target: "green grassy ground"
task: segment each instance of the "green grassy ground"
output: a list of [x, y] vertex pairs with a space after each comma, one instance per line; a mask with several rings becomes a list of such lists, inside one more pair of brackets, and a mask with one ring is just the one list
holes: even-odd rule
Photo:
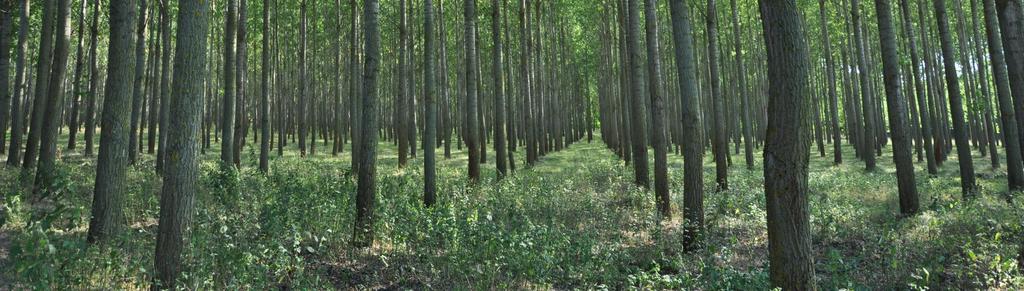
[[[692, 253], [682, 253], [679, 220], [662, 225], [656, 222], [653, 194], [632, 186], [632, 172], [599, 142], [580, 143], [546, 157], [534, 168], [524, 169], [521, 154], [516, 161], [521, 170], [505, 181], [494, 182], [493, 150], [478, 187], [465, 184], [465, 153], [453, 149], [453, 158], [445, 160], [439, 151], [439, 205], [431, 210], [421, 207], [421, 158], [411, 160], [409, 168], [399, 169], [394, 145], [381, 143], [378, 176], [377, 242], [369, 251], [349, 248], [354, 209], [354, 178], [348, 176], [350, 157], [321, 154], [330, 147], [318, 143], [318, 155], [301, 159], [292, 147], [281, 157], [273, 156], [269, 176], [254, 171], [258, 149], [247, 147], [241, 171], [219, 172], [216, 147], [204, 156], [201, 186], [186, 258], [185, 287], [193, 289], [263, 289], [282, 287], [305, 289], [429, 288], [446, 289], [585, 289], [660, 288], [764, 290], [768, 287], [762, 170], [747, 171], [740, 155], [733, 156], [730, 191], [713, 192], [714, 168], [709, 156], [705, 165], [707, 228], [704, 247]], [[893, 166], [888, 152], [879, 159], [879, 171], [867, 174], [848, 147], [845, 165], [831, 166], [831, 158], [813, 155], [810, 175], [812, 230], [818, 278], [821, 289], [965, 289], [988, 288], [1016, 289], [1024, 286], [1014, 259], [1021, 233], [1021, 201], [1006, 202], [1005, 172], [991, 169], [986, 158], [974, 157], [983, 192], [976, 201], [961, 200], [955, 156], [933, 178], [917, 167], [923, 214], [899, 219]], [[0, 187], [10, 198], [6, 204], [12, 214], [0, 233], [7, 237], [8, 257], [1, 270], [10, 287], [50, 289], [145, 289], [151, 280], [160, 184], [150, 156], [129, 174], [127, 231], [107, 248], [85, 245], [95, 160], [65, 151], [60, 167], [59, 192], [52, 197], [33, 197], [20, 190], [17, 169], [0, 170]], [[681, 205], [682, 158], [670, 155], [674, 207]]]

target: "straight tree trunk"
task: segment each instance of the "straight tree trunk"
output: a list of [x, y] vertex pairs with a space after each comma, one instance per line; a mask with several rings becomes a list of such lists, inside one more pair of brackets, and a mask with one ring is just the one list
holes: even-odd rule
[[130, 130], [128, 154], [128, 162], [131, 166], [138, 161], [139, 146], [141, 135], [136, 134], [140, 129], [140, 122], [144, 100], [144, 84], [146, 68], [145, 56], [146, 44], [145, 39], [147, 7], [147, 0], [139, 0], [139, 12], [138, 14], [135, 49], [135, 66], [132, 103], [130, 121]]
[[707, 39], [708, 47], [709, 69], [710, 95], [712, 99], [713, 123], [713, 127], [714, 135], [712, 149], [715, 157], [716, 171], [716, 182], [718, 190], [724, 190], [728, 189], [728, 147], [725, 111], [725, 97], [721, 89], [721, 80], [719, 74], [719, 58], [717, 16], [717, 7], [716, 0], [708, 0], [707, 16]]
[[504, 70], [503, 66], [504, 62], [503, 50], [503, 46], [501, 38], [501, 28], [500, 23], [501, 17], [500, 0], [492, 0], [492, 35], [493, 39], [492, 70], [492, 75], [494, 82], [494, 86], [492, 90], [494, 98], [494, 142], [497, 177], [500, 181], [508, 172], [506, 144], [506, 138], [505, 117], [506, 110], [504, 106], [505, 102], [503, 78]]
[[50, 70], [53, 57], [54, 21], [56, 10], [56, 0], [46, 0], [43, 5], [42, 24], [38, 49], [39, 54], [36, 60], [35, 77], [36, 75], [35, 88], [33, 92], [32, 105], [31, 120], [24, 157], [23, 168], [24, 173], [30, 173], [35, 168], [39, 154], [40, 138], [44, 120], [45, 100], [47, 97], [48, 84], [50, 79]]
[[852, 0], [851, 17], [854, 33], [854, 39], [856, 48], [858, 73], [860, 74], [860, 88], [864, 126], [863, 135], [863, 146], [864, 148], [862, 158], [865, 160], [866, 170], [871, 171], [876, 170], [876, 158], [873, 153], [876, 145], [875, 129], [876, 129], [872, 97], [872, 89], [870, 83], [871, 74], [867, 58], [868, 53], [863, 34], [863, 26], [860, 17], [860, 9], [859, 0]]
[[380, 8], [378, 0], [365, 0], [364, 7], [365, 65], [363, 79], [362, 109], [365, 114], [361, 115], [363, 119], [361, 130], [359, 166], [357, 185], [355, 229], [353, 239], [354, 246], [361, 248], [369, 247], [373, 243], [374, 237], [374, 208], [376, 193], [376, 150], [378, 133], [377, 114], [378, 93], [377, 80], [379, 71], [380, 53], [380, 31], [379, 20]]
[[48, 98], [36, 100], [45, 106], [40, 143], [39, 166], [36, 174], [35, 185], [33, 193], [39, 195], [45, 191], [49, 191], [56, 177], [55, 169], [56, 163], [58, 131], [60, 124], [60, 112], [64, 97], [64, 82], [68, 52], [69, 41], [68, 18], [70, 10], [69, 0], [57, 0], [57, 14], [55, 20], [55, 35], [53, 59], [53, 64], [49, 79], [53, 81], [48, 84]]
[[953, 128], [959, 162], [961, 181], [961, 186], [964, 198], [971, 198], [975, 196], [977, 190], [972, 156], [967, 132], [968, 128], [964, 120], [963, 103], [959, 86], [959, 81], [949, 28], [949, 24], [946, 12], [945, 0], [933, 0], [940, 37], [940, 42], [943, 62], [945, 69], [945, 76], [948, 89], [949, 106], [952, 114]]
[[170, 10], [168, 0], [162, 0], [160, 8], [160, 13], [165, 21], [161, 22], [162, 46], [161, 58], [163, 65], [160, 69], [160, 86], [153, 90], [160, 90], [159, 99], [159, 124], [155, 127], [159, 128], [159, 141], [156, 159], [156, 168], [159, 174], [163, 172], [163, 164], [166, 160], [167, 135], [170, 131], [166, 130], [169, 125], [171, 98], [171, 76], [172, 72], [171, 53], [171, 21]]
[[659, 33], [656, 4], [656, 0], [645, 0], [645, 9], [646, 44], [648, 63], [648, 83], [649, 93], [652, 105], [652, 145], [654, 153], [654, 183], [656, 203], [661, 221], [670, 221], [672, 217], [669, 188], [667, 158], [667, 144], [664, 99], [661, 86], [662, 86], [661, 60], [659, 48]]
[[810, 232], [807, 182], [810, 144], [808, 111], [810, 107], [809, 71], [810, 67], [802, 20], [795, 0], [761, 0], [760, 4], [767, 54], [767, 63], [769, 83], [768, 122], [764, 151], [764, 166], [770, 276], [772, 286], [787, 290], [816, 290], [814, 263]]
[[[437, 122], [437, 105], [434, 96], [435, 85], [434, 72], [435, 59], [434, 54], [434, 13], [432, 0], [424, 0], [424, 70], [424, 100], [426, 108], [424, 140], [429, 142], [427, 146], [423, 147], [424, 153], [424, 205], [430, 207], [436, 202], [436, 147], [432, 144], [436, 140]], [[445, 44], [444, 38], [442, 39], [441, 46]]]
[[220, 126], [221, 134], [221, 162], [225, 167], [233, 164], [234, 135], [233, 135], [235, 116], [235, 84], [235, 39], [237, 8], [237, 0], [227, 0], [227, 13], [225, 14], [226, 22], [225, 29], [223, 35], [224, 54], [223, 69], [223, 81], [222, 85], [224, 90], [220, 114], [221, 120]]
[[133, 135], [129, 130], [131, 103], [133, 88], [133, 75], [136, 69], [133, 63], [135, 57], [133, 28], [136, 20], [135, 14], [136, 4], [129, 0], [110, 0], [110, 43], [108, 51], [108, 69], [102, 118], [102, 126], [91, 215], [87, 241], [95, 243], [104, 241], [118, 234], [125, 221], [123, 207], [126, 182], [127, 159], [129, 149], [128, 138]]
[[827, 89], [830, 102], [829, 112], [832, 130], [832, 138], [834, 155], [833, 160], [834, 165], [838, 165], [842, 163], [842, 143], [841, 132], [839, 128], [838, 101], [836, 86], [835, 67], [832, 55], [830, 39], [829, 41], [828, 19], [825, 7], [825, 0], [819, 0], [819, 18], [821, 25], [823, 55], [826, 61]]
[[698, 68], [695, 64], [693, 39], [689, 13], [689, 8], [683, 0], [670, 0], [673, 32], [673, 38], [675, 42], [675, 62], [679, 80], [682, 114], [684, 169], [684, 199], [683, 214], [685, 223], [684, 230], [684, 247], [691, 250], [703, 229], [704, 221], [703, 198], [703, 171], [704, 139], [701, 127], [703, 124], [700, 111], [701, 107], [696, 74]]
[[174, 97], [171, 106], [174, 113], [170, 118], [167, 147], [168, 157], [162, 185], [155, 257], [155, 275], [154, 289], [175, 289], [182, 267], [181, 255], [184, 250], [184, 236], [191, 223], [195, 195], [198, 189], [199, 169], [199, 132], [201, 124], [203, 104], [203, 87], [206, 58], [208, 25], [210, 14], [208, 1], [200, 0], [180, 0], [178, 6], [178, 23], [173, 90]]
[[478, 142], [480, 127], [478, 116], [478, 60], [476, 52], [477, 48], [476, 37], [476, 25], [477, 21], [476, 10], [476, 0], [466, 0], [464, 5], [465, 29], [466, 83], [466, 122], [467, 126], [464, 135], [469, 152], [468, 165], [469, 178], [472, 183], [479, 181], [480, 173], [480, 149]]
[[899, 193], [899, 201], [901, 213], [905, 215], [917, 214], [919, 207], [919, 202], [914, 173], [912, 148], [907, 119], [906, 101], [901, 94], [901, 84], [899, 68], [899, 58], [895, 36], [895, 29], [892, 21], [891, 8], [889, 0], [875, 0], [876, 12], [878, 16], [878, 26], [881, 49], [886, 96], [890, 126], [892, 133], [893, 157], [897, 172], [897, 181]]
[[414, 109], [407, 107], [410, 97], [408, 83], [409, 78], [408, 47], [408, 30], [406, 6], [406, 0], [399, 0], [399, 14], [400, 22], [399, 26], [398, 69], [398, 94], [397, 94], [395, 118], [397, 132], [398, 152], [398, 166], [403, 167], [407, 164], [409, 152], [409, 144], [416, 142], [408, 139], [409, 135], [408, 131], [416, 129], [410, 127], [409, 112]]
[[986, 25], [986, 33], [989, 49], [989, 56], [991, 61], [996, 88], [1003, 136], [1003, 141], [1007, 154], [1007, 165], [1008, 187], [1011, 191], [1024, 189], [1024, 166], [1021, 155], [1018, 125], [1014, 115], [1006, 62], [1004, 54], [1002, 39], [999, 34], [998, 18], [994, 0], [984, 0], [984, 14]]
[[[911, 65], [913, 82], [917, 98], [917, 104], [920, 114], [922, 139], [923, 139], [926, 164], [927, 170], [929, 174], [933, 175], [937, 174], [937, 167], [932, 141], [934, 137], [932, 127], [933, 122], [928, 104], [928, 96], [926, 92], [925, 83], [922, 79], [924, 74], [918, 65]], [[911, 19], [909, 11], [909, 5], [907, 0], [901, 0], [900, 7], [902, 16], [903, 28], [906, 35], [910, 53], [910, 59], [912, 64], [919, 64], [921, 60], [918, 55], [915, 33], [912, 28]]]
[[28, 30], [30, 10], [29, 0], [21, 0], [20, 3], [18, 43], [17, 48], [15, 68], [16, 73], [14, 82], [15, 90], [15, 94], [11, 104], [11, 134], [10, 145], [8, 149], [7, 165], [16, 167], [20, 164], [21, 150], [21, 141], [23, 130], [22, 105], [21, 100], [27, 98], [28, 92], [27, 76], [25, 63], [29, 29]]
[[265, 174], [269, 172], [269, 164], [270, 142], [272, 138], [270, 128], [270, 73], [271, 69], [270, 56], [270, 30], [269, 26], [270, 18], [269, 0], [263, 0], [262, 47], [261, 53], [262, 57], [261, 74], [261, 91], [260, 114], [261, 139], [259, 163], [259, 170]]
[[631, 114], [633, 159], [634, 177], [635, 184], [642, 187], [650, 187], [650, 183], [647, 152], [646, 122], [645, 118], [646, 96], [643, 90], [643, 66], [640, 53], [640, 17], [638, 0], [627, 0], [626, 12], [627, 24], [627, 43], [626, 47], [628, 56], [629, 77], [631, 101], [629, 102]]

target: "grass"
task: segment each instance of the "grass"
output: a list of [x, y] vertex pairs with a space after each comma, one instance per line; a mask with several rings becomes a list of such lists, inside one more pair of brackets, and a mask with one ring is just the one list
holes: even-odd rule
[[[536, 166], [525, 170], [521, 152], [516, 161], [519, 171], [503, 181], [495, 181], [492, 149], [479, 186], [466, 184], [465, 153], [453, 149], [453, 158], [444, 159], [439, 150], [438, 205], [430, 210], [421, 207], [422, 159], [410, 159], [410, 167], [398, 168], [395, 146], [382, 142], [378, 157], [377, 241], [369, 250], [350, 249], [355, 185], [347, 152], [336, 157], [321, 153], [330, 147], [318, 142], [317, 155], [301, 159], [293, 147], [272, 156], [270, 175], [256, 172], [257, 150], [251, 140], [243, 155], [242, 170], [221, 172], [216, 162], [219, 151], [214, 147], [203, 156], [201, 186], [185, 259], [187, 266], [182, 285], [190, 289], [266, 289], [282, 287], [304, 289], [769, 289], [762, 170], [745, 170], [742, 155], [733, 155], [729, 191], [713, 192], [714, 167], [709, 154], [705, 166], [707, 226], [703, 247], [691, 253], [682, 252], [680, 220], [658, 225], [652, 193], [632, 185], [632, 172], [598, 141], [575, 144], [543, 158]], [[986, 159], [974, 156], [982, 192], [976, 200], [961, 200], [955, 154], [933, 178], [918, 164], [917, 179], [923, 212], [919, 215], [899, 219], [892, 157], [887, 153], [879, 158], [879, 170], [868, 173], [847, 146], [844, 165], [833, 166], [830, 158], [812, 154], [809, 187], [817, 278], [822, 289], [1016, 289], [1024, 287], [1015, 259], [1021, 232], [1021, 199], [1006, 200], [1005, 171], [990, 168]], [[95, 161], [67, 151], [59, 164], [59, 191], [51, 197], [32, 197], [19, 187], [19, 169], [0, 169], [0, 189], [10, 197], [4, 204], [10, 215], [0, 234], [8, 238], [8, 259], [0, 268], [8, 288], [61, 289], [147, 289], [151, 281], [160, 178], [154, 172], [151, 154], [129, 173], [125, 232], [108, 246], [90, 246], [85, 243]], [[682, 158], [670, 155], [672, 200], [677, 214], [682, 201]]]

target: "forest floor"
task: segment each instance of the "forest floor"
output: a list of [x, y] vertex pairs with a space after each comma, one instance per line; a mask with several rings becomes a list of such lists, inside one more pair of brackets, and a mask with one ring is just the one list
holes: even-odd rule
[[[203, 155], [201, 186], [185, 258], [184, 287], [191, 289], [267, 289], [280, 287], [303, 289], [651, 289], [757, 290], [768, 288], [766, 231], [760, 153], [754, 170], [746, 170], [742, 155], [733, 153], [729, 190], [714, 193], [714, 164], [706, 156], [705, 175], [707, 228], [701, 249], [683, 253], [679, 218], [659, 225], [655, 212], [653, 194], [632, 185], [632, 172], [596, 139], [593, 143], [582, 142], [548, 155], [532, 168], [523, 169], [523, 155], [516, 155], [517, 174], [496, 182], [491, 149], [478, 186], [466, 184], [465, 154], [454, 147], [451, 160], [438, 151], [438, 205], [430, 210], [421, 206], [422, 159], [412, 158], [408, 167], [398, 169], [396, 148], [384, 142], [379, 150], [376, 244], [366, 251], [349, 248], [354, 210], [355, 179], [350, 176], [348, 151], [336, 157], [322, 151], [330, 146], [317, 142], [317, 155], [300, 159], [292, 143], [281, 158], [274, 153], [269, 176], [256, 172], [258, 150], [251, 141], [243, 154], [242, 171], [220, 170], [216, 146]], [[891, 153], [879, 157], [879, 170], [866, 173], [849, 146], [845, 148], [845, 164], [833, 167], [831, 153], [824, 158], [813, 152], [809, 178], [812, 233], [818, 283], [822, 289], [1016, 289], [1024, 287], [1024, 279], [1014, 260], [1022, 233], [1022, 199], [1015, 196], [1007, 203], [1005, 173], [974, 152], [982, 194], [970, 202], [961, 199], [955, 154], [940, 169], [940, 174], [929, 178], [920, 162], [916, 171], [923, 213], [900, 219]], [[126, 208], [127, 231], [105, 247], [88, 246], [85, 241], [96, 161], [62, 146], [57, 193], [48, 197], [35, 197], [22, 190], [18, 168], [0, 169], [0, 189], [9, 197], [4, 205], [11, 213], [0, 233], [10, 233], [9, 263], [0, 264], [0, 274], [18, 287], [44, 289], [147, 289], [151, 279], [160, 180], [153, 170], [152, 154], [129, 173]], [[682, 200], [682, 157], [670, 154], [672, 198], [677, 218]]]

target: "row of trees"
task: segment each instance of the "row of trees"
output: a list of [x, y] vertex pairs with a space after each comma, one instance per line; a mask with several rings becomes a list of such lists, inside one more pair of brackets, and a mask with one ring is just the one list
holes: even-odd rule
[[[956, 146], [964, 198], [977, 194], [972, 149], [1000, 165], [997, 143], [1003, 144], [1009, 189], [1018, 191], [1024, 184], [1020, 124], [1024, 117], [1024, 42], [1020, 4], [1014, 0], [961, 0], [900, 1], [897, 12], [889, 0], [874, 0], [874, 7], [852, 0], [799, 4], [792, 0], [706, 2], [671, 0], [663, 7], [656, 0], [554, 1], [459, 0], [439, 1], [286, 1], [110, 0], [103, 15], [100, 1], [45, 0], [35, 15], [28, 0], [7, 0], [0, 9], [0, 129], [11, 125], [7, 164], [20, 167], [36, 196], [53, 190], [60, 132], [68, 129], [68, 151], [77, 151], [77, 134], [84, 129], [84, 155], [92, 155], [97, 111], [101, 127], [89, 241], [100, 244], [121, 231], [126, 172], [131, 163], [144, 167], [142, 151], [152, 155], [163, 180], [156, 260], [159, 285], [172, 288], [180, 271], [183, 234], [190, 224], [200, 156], [217, 144], [225, 171], [240, 166], [247, 141], [260, 143], [258, 169], [267, 173], [273, 147], [279, 156], [293, 142], [302, 157], [316, 156], [318, 144], [338, 156], [351, 143], [352, 173], [357, 176], [355, 246], [373, 244], [376, 156], [379, 138], [398, 145], [399, 166], [409, 166], [410, 158], [423, 153], [425, 206], [436, 204], [436, 149], [450, 159], [453, 148], [466, 147], [468, 182], [481, 184], [481, 164], [493, 157], [498, 180], [515, 170], [515, 153], [524, 147], [527, 166], [586, 137], [599, 124], [603, 142], [634, 170], [635, 184], [651, 187], [648, 148], [654, 149], [653, 186], [660, 218], [673, 217], [667, 159], [671, 150], [684, 156], [683, 211], [685, 246], [697, 247], [703, 226], [703, 161], [708, 144], [716, 166], [715, 190], [729, 189], [730, 140], [749, 170], [755, 168], [754, 148], [763, 148], [772, 283], [785, 289], [814, 289], [807, 202], [807, 172], [811, 145], [824, 157], [831, 142], [834, 163], [844, 163], [841, 144], [845, 138], [870, 172], [885, 147], [892, 142], [901, 213], [919, 212], [914, 162], [925, 163], [928, 174], [936, 174]], [[718, 10], [727, 6], [730, 22], [718, 22]], [[15, 49], [14, 80], [10, 79], [10, 49]], [[259, 82], [248, 81], [252, 71], [260, 71]], [[695, 16], [703, 16], [704, 26], [692, 25]], [[110, 34], [98, 33], [104, 23]]]
[[[684, 157], [683, 205], [686, 245], [691, 248], [703, 226], [703, 155], [709, 143], [716, 170], [716, 190], [728, 189], [728, 169], [731, 165], [730, 140], [743, 155], [747, 169], [754, 169], [754, 147], [763, 147], [772, 284], [788, 289], [814, 289], [808, 218], [806, 179], [810, 146], [816, 144], [819, 156], [829, 155], [826, 144], [831, 143], [834, 164], [844, 163], [842, 142], [850, 142], [867, 171], [877, 171], [877, 159], [891, 142], [901, 214], [912, 215], [920, 210], [914, 162], [925, 163], [928, 175], [936, 175], [955, 147], [964, 199], [978, 194], [972, 150], [990, 159], [993, 168], [1000, 168], [999, 142], [1004, 146], [1008, 190], [1021, 190], [1021, 117], [1024, 110], [1024, 87], [1014, 88], [1024, 69], [1021, 4], [1014, 0], [951, 0], [918, 1], [913, 3], [876, 0], [866, 5], [857, 0], [819, 1], [812, 6], [785, 1], [760, 1], [757, 6], [728, 1], [731, 22], [723, 25], [718, 19], [719, 1], [669, 1], [670, 23], [658, 22], [658, 1], [644, 1], [644, 20], [641, 24], [639, 0], [602, 1], [600, 42], [600, 81], [597, 88], [602, 138], [634, 171], [637, 185], [649, 188], [648, 147], [654, 151], [654, 192], [661, 218], [671, 218], [665, 151], [672, 146]], [[691, 25], [691, 10], [703, 4], [704, 29]], [[742, 27], [756, 24], [754, 7], [759, 7], [763, 35]], [[671, 39], [660, 38], [658, 26], [670, 26], [674, 32]], [[805, 15], [817, 14], [816, 25], [805, 25]], [[661, 56], [661, 48], [674, 48], [674, 56]], [[731, 35], [721, 36], [721, 25], [731, 26]], [[677, 71], [663, 71], [661, 63], [674, 64]]]

